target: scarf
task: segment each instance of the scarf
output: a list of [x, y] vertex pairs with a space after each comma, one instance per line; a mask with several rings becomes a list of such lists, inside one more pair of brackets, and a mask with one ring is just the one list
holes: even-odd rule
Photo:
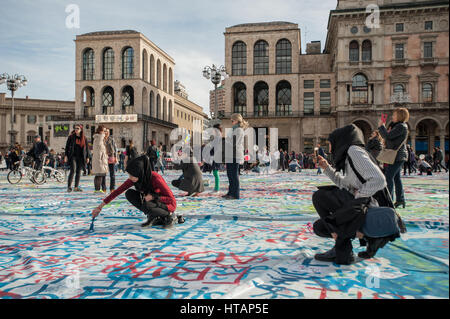
[[352, 124], [335, 130], [329, 135], [328, 139], [331, 145], [331, 151], [332, 155], [333, 165], [337, 171], [341, 171], [345, 174], [345, 161], [347, 157], [347, 153], [350, 146], [355, 145], [363, 147], [365, 146], [363, 133], [356, 125]]

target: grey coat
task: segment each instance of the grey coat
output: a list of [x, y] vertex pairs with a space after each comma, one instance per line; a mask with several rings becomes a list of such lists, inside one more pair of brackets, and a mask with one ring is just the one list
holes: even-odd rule
[[[378, 129], [381, 135], [385, 141], [385, 149], [397, 149], [405, 140], [408, 134], [408, 128], [406, 123], [398, 122], [394, 124], [391, 129], [389, 133], [385, 126], [380, 126]], [[408, 157], [406, 142], [399, 149], [395, 160], [396, 162], [403, 161], [407, 161]]]
[[182, 162], [181, 166], [183, 173], [183, 178], [180, 184], [179, 189], [187, 192], [190, 194], [195, 192], [200, 193], [204, 191], [204, 186], [202, 177], [202, 173], [197, 163], [186, 163]]

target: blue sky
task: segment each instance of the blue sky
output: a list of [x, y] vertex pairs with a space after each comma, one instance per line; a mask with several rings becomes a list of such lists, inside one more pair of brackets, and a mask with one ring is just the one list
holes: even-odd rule
[[[143, 1], [129, 0], [125, 1], [83, 0], [18, 0], [12, 1], [0, 0], [2, 16], [0, 21], [0, 73], [23, 74], [29, 79], [28, 85], [17, 92], [15, 96], [43, 99], [74, 100], [75, 56], [75, 35], [95, 31], [132, 29], [142, 33], [175, 59], [175, 80], [179, 80], [185, 85], [189, 95], [189, 99], [202, 106], [206, 111], [209, 107], [209, 91], [213, 86], [210, 81], [203, 78], [201, 72], [204, 66], [214, 64], [219, 65], [224, 64], [224, 32], [226, 27], [242, 23], [277, 21], [285, 21], [297, 23], [301, 29], [302, 51], [306, 49], [306, 42], [321, 40], [323, 49], [325, 42], [329, 11], [336, 7], [337, 0], [243, 0], [211, 1], [202, 0], [186, 1], [176, 0], [154, 1]], [[68, 14], [64, 11], [69, 4], [77, 4], [80, 10], [80, 28], [67, 29], [66, 24]], [[0, 92], [6, 92], [6, 85], [0, 85]]]

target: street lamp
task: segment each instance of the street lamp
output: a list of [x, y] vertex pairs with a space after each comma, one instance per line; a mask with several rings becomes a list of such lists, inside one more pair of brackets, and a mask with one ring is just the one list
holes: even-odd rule
[[226, 79], [227, 75], [226, 70], [224, 66], [217, 67], [213, 64], [210, 68], [210, 66], [206, 66], [203, 70], [203, 76], [207, 79], [211, 79], [211, 81], [214, 85], [215, 89], [214, 88], [215, 96], [215, 100], [213, 122], [218, 122], [218, 114], [217, 93], [217, 86], [221, 83], [222, 77]]
[[21, 87], [26, 85], [28, 81], [25, 77], [26, 76], [16, 74], [13, 76], [8, 75], [10, 74], [4, 73], [0, 75], [0, 84], [2, 84], [6, 82], [7, 86], [7, 89], [11, 91], [12, 100], [11, 121], [11, 128], [10, 132], [11, 136], [11, 146], [14, 146], [15, 140], [14, 121], [14, 92], [18, 90]]

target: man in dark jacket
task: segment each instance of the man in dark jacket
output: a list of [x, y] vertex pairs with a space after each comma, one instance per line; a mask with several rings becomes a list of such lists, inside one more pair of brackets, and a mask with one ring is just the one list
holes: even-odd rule
[[155, 171], [155, 167], [158, 159], [158, 151], [156, 145], [156, 141], [154, 140], [152, 140], [146, 152], [146, 153], [150, 160], [150, 163], [152, 171]]
[[[325, 153], [323, 149], [320, 144], [319, 142], [317, 145], [317, 154], [314, 154], [317, 156], [318, 155], [324, 158], [325, 159], [327, 158]], [[318, 168], [317, 175], [322, 174], [322, 171], [320, 166], [318, 164]]]
[[49, 153], [49, 149], [45, 143], [41, 141], [41, 137], [37, 134], [34, 138], [35, 142], [33, 146], [27, 154], [29, 156], [33, 157], [35, 164], [34, 168], [37, 170], [41, 169], [43, 161], [43, 155]]
[[280, 168], [283, 172], [285, 169], [285, 165], [284, 152], [281, 148], [280, 150], [280, 159], [279, 157], [280, 164]]

